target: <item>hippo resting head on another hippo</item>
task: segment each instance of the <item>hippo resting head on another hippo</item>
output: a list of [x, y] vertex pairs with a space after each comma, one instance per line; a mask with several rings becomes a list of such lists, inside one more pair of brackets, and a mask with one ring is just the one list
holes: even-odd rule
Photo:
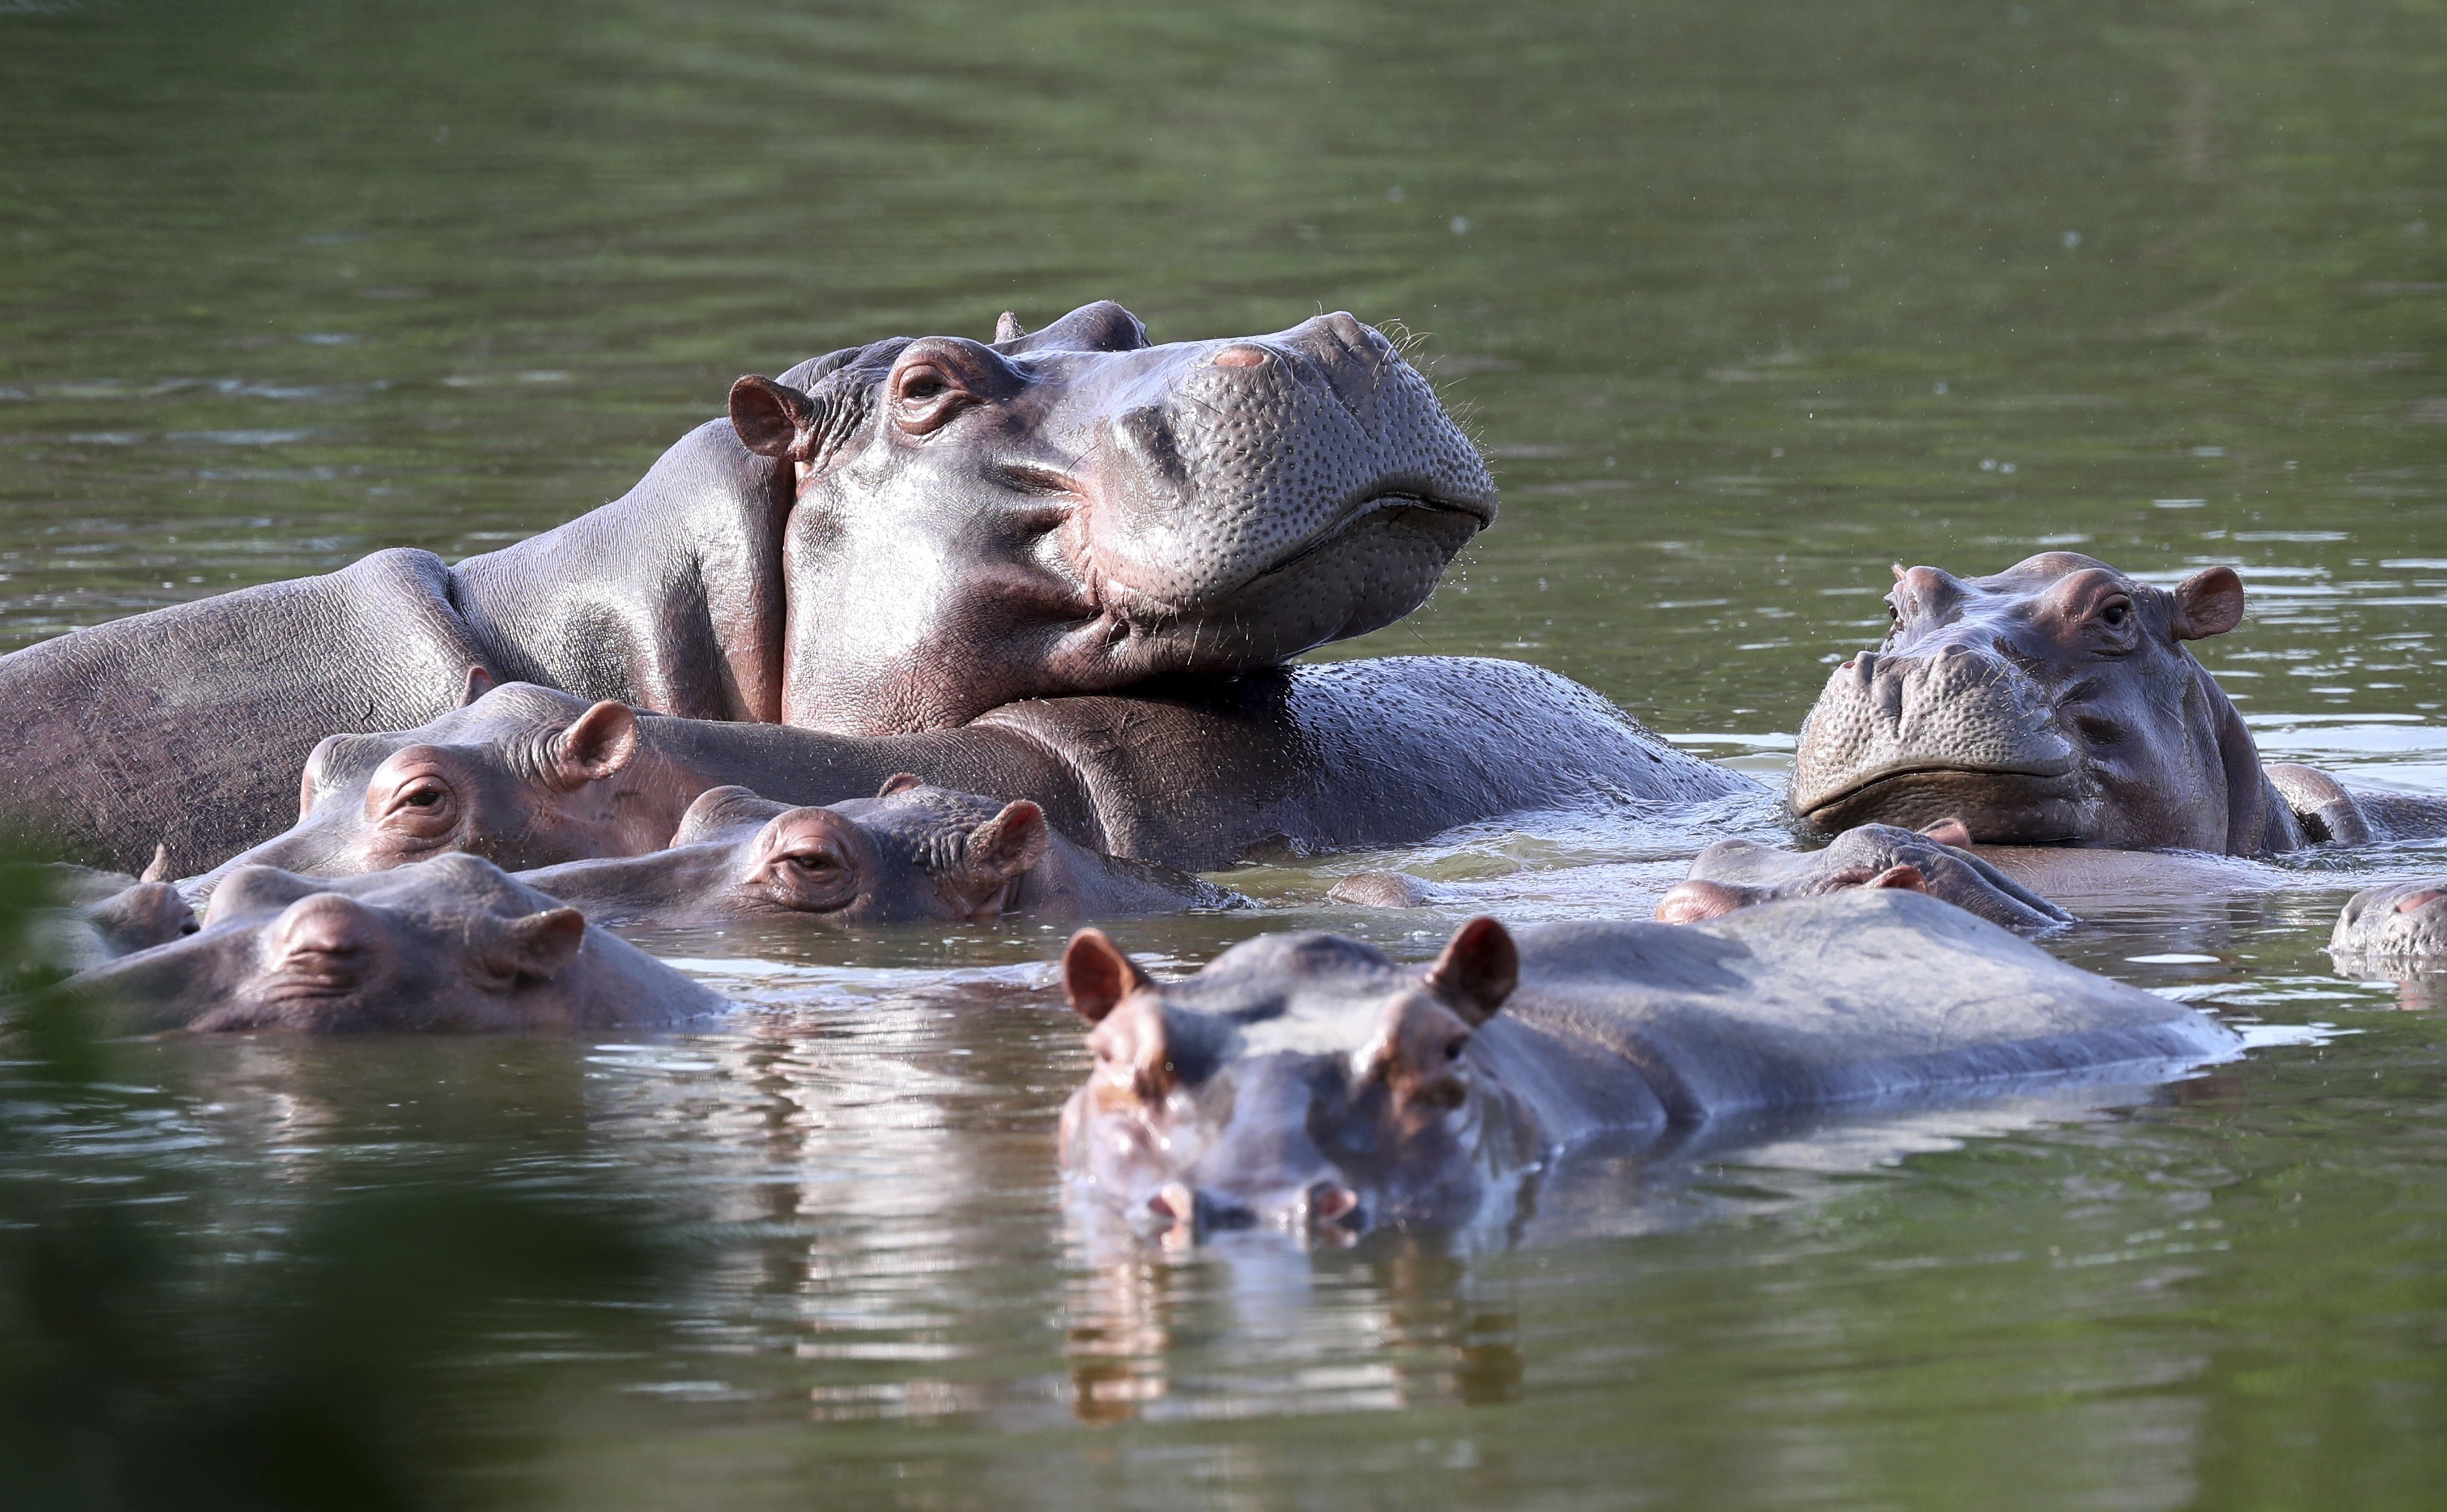
[[1898, 888], [1926, 893], [2011, 930], [2039, 931], [2074, 921], [2072, 915], [2016, 881], [1963, 846], [1971, 841], [1958, 822], [1946, 821], [1924, 833], [1883, 824], [1865, 824], [1844, 831], [1820, 850], [1794, 853], [1735, 838], [1712, 843], [1694, 860], [1688, 879], [1668, 891], [1655, 912], [1664, 922], [1695, 922], [1781, 898], [1817, 896], [1852, 888]]
[[598, 923], [684, 926], [750, 918], [803, 917], [834, 926], [892, 922], [984, 920], [1015, 912], [1060, 919], [1249, 905], [1246, 898], [1175, 869], [1107, 858], [1072, 843], [1050, 825], [1036, 803], [1023, 800], [1008, 803], [926, 785], [913, 775], [889, 778], [877, 797], [822, 806], [787, 806], [734, 785], [710, 789], [685, 814], [668, 848], [641, 856], [578, 861], [522, 874], [520, 880], [580, 907]]
[[1082, 308], [1032, 336], [1007, 316], [993, 344], [951, 336], [890, 339], [802, 364], [774, 383], [745, 378], [731, 390], [730, 424], [749, 449], [784, 463], [795, 500], [780, 545], [790, 613], [782, 650], [778, 714], [782, 723], [867, 734], [949, 727], [1018, 698], [1118, 688], [1162, 673], [1240, 673], [1394, 621], [1425, 600], [1454, 553], [1494, 518], [1494, 488], [1476, 452], [1390, 340], [1344, 312], [1319, 316], [1271, 335], [1154, 346], [1129, 312], [1106, 302]]
[[2238, 1037], [2201, 1012], [2077, 969], [1952, 906], [1909, 891], [1857, 889], [1752, 908], [1705, 924], [1574, 923], [1526, 929], [1516, 940], [1491, 918], [1466, 923], [1431, 968], [1401, 967], [1367, 945], [1326, 935], [1270, 936], [1234, 947], [1183, 982], [1154, 982], [1097, 931], [1076, 935], [1063, 961], [1069, 1001], [1089, 1024], [1095, 1068], [1063, 1113], [1058, 1147], [1072, 1180], [1126, 1211], [1149, 1212], [1178, 1234], [1253, 1224], [1331, 1234], [1384, 1223], [1466, 1223], [1550, 1151], [1609, 1129], [1664, 1138], [1728, 1116], [2027, 1085], [2028, 1079], [2125, 1067], [2132, 1082], [2236, 1052]]
[[579, 912], [525, 886], [479, 858], [452, 854], [395, 870], [336, 880], [308, 879], [264, 867], [248, 867], [223, 879], [198, 931], [71, 978], [53, 991], [86, 993], [124, 1030], [501, 1030], [663, 1026], [720, 1011], [724, 1000], [629, 945], [589, 925]]
[[267, 584], [88, 628], [0, 658], [0, 822], [68, 859], [128, 867], [164, 840], [180, 871], [198, 871], [275, 832], [287, 818], [287, 774], [327, 734], [420, 726], [456, 703], [469, 669], [686, 718], [774, 722], [858, 736], [953, 728], [1015, 700], [1113, 690], [1168, 674], [1216, 679], [1277, 665], [1310, 648], [1388, 625], [1426, 600], [1450, 559], [1496, 512], [1489, 472], [1422, 377], [1382, 334], [1339, 312], [1269, 334], [1154, 346], [1120, 306], [1099, 302], [1028, 336], [1008, 320], [991, 344], [947, 334], [881, 340], [734, 385], [726, 415], [681, 438], [627, 495], [540, 536], [454, 564], [406, 547], [377, 553], [327, 576]]
[[2432, 832], [2447, 812], [2437, 801], [2348, 792], [2322, 773], [2293, 765], [2264, 767], [2242, 716], [2183, 643], [2229, 632], [2244, 616], [2245, 589], [2233, 569], [2212, 566], [2166, 590], [2152, 586], [2083, 555], [2058, 552], [2037, 555], [1996, 576], [1963, 580], [1933, 567], [1896, 568], [1891, 628], [1883, 645], [1837, 667], [1802, 727], [1790, 794], [1793, 810], [1831, 832], [1871, 822], [1912, 827], [1959, 817], [1978, 843], [2190, 849], [2251, 857], [2324, 840], [2344, 841]]

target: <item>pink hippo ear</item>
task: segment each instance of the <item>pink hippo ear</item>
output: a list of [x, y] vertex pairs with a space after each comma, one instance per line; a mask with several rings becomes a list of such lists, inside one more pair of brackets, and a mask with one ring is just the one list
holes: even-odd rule
[[1062, 961], [1064, 984], [1070, 1007], [1091, 1025], [1101, 1024], [1118, 1004], [1135, 992], [1153, 985], [1152, 979], [1103, 932], [1091, 928], [1079, 930], [1067, 945]]
[[582, 946], [587, 922], [578, 910], [563, 906], [504, 921], [501, 935], [484, 953], [485, 963], [502, 978], [533, 982], [551, 981], [573, 962]]
[[1928, 889], [1925, 876], [1916, 867], [1906, 863], [1898, 863], [1868, 879], [1864, 885], [1870, 889], [1894, 889], [1926, 893]]
[[1020, 876], [1042, 862], [1050, 847], [1050, 829], [1038, 805], [1023, 799], [1007, 804], [996, 817], [977, 826], [968, 835], [963, 855], [971, 871], [989, 874], [998, 881]]
[[2177, 640], [2196, 640], [2230, 632], [2240, 623], [2245, 612], [2246, 595], [2238, 575], [2230, 567], [2219, 566], [2204, 570], [2182, 582], [2173, 590], [2174, 609], [2172, 631]]
[[1517, 986], [1519, 968], [1517, 946], [1498, 920], [1482, 915], [1461, 925], [1425, 978], [1427, 986], [1446, 999], [1473, 1030], [1493, 1016]]
[[493, 674], [483, 664], [473, 664], [467, 670], [463, 688], [461, 707], [472, 705], [492, 690], [495, 685]]
[[551, 750], [555, 776], [564, 787], [573, 789], [615, 775], [635, 756], [640, 739], [634, 711], [622, 704], [608, 700], [596, 703], [552, 740]]
[[820, 408], [807, 393], [752, 375], [737, 379], [729, 395], [729, 416], [738, 440], [752, 452], [773, 458], [787, 457], [804, 463], [811, 459]]
[[1668, 923], [1693, 923], [1722, 917], [1750, 905], [1755, 899], [1743, 891], [1705, 879], [1685, 879], [1669, 890], [1657, 906], [1653, 917], [1659, 921]]
[[887, 798], [924, 785], [924, 780], [915, 773], [901, 772], [887, 777], [877, 793], [877, 798]]
[[1965, 822], [1958, 817], [1948, 817], [1932, 822], [1923, 827], [1919, 833], [1944, 845], [1959, 848], [1969, 848], [1976, 843]]

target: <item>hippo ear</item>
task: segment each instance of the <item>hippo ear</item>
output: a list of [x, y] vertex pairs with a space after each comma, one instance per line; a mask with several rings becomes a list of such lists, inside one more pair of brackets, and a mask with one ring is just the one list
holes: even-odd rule
[[564, 787], [574, 788], [616, 775], [635, 756], [640, 739], [634, 711], [623, 704], [607, 700], [595, 704], [552, 740], [551, 754], [555, 766], [554, 775]]
[[2245, 590], [2235, 570], [2220, 565], [2204, 570], [2182, 582], [2173, 590], [2174, 609], [2172, 631], [2177, 640], [2196, 640], [2233, 631], [2243, 618], [2246, 603]]
[[1019, 338], [1011, 353], [1049, 350], [1122, 351], [1141, 350], [1150, 345], [1142, 322], [1120, 305], [1109, 300], [1079, 307], [1033, 335]]
[[807, 461], [811, 455], [813, 435], [820, 411], [816, 403], [807, 393], [751, 375], [739, 378], [730, 391], [728, 406], [731, 425], [742, 444], [757, 455]]
[[997, 316], [993, 341], [996, 345], [1016, 341], [1028, 333], [1014, 312], [1004, 311]]
[[165, 841], [159, 843], [151, 860], [139, 876], [139, 882], [161, 882], [169, 880], [169, 858]]
[[1078, 931], [1070, 941], [1063, 955], [1062, 968], [1066, 994], [1072, 1009], [1091, 1025], [1101, 1023], [1116, 1005], [1134, 992], [1153, 985], [1151, 978], [1103, 932], [1091, 928]]
[[575, 959], [582, 945], [587, 923], [579, 911], [565, 906], [545, 910], [505, 922], [501, 936], [486, 953], [486, 963], [502, 977], [540, 982], [553, 980]]
[[1863, 885], [1870, 889], [1907, 890], [1925, 894], [1928, 890], [1925, 877], [1918, 868], [1906, 863], [1898, 863], [1868, 879]]
[[1976, 843], [1964, 821], [1958, 817], [1948, 817], [1929, 823], [1920, 830], [1920, 834], [1944, 845], [1959, 848], [1969, 848]]
[[924, 785], [924, 780], [914, 773], [901, 772], [887, 777], [877, 793], [877, 798], [887, 798]]
[[1427, 985], [1446, 999], [1473, 1028], [1491, 1018], [1517, 986], [1519, 967], [1517, 947], [1508, 933], [1495, 918], [1482, 916], [1462, 925], [1426, 976]]
[[1731, 914], [1760, 900], [1747, 890], [1704, 879], [1685, 879], [1669, 890], [1657, 906], [1654, 916], [1657, 921], [1675, 924], [1699, 922]]
[[467, 670], [464, 683], [461, 704], [462, 708], [474, 704], [491, 690], [495, 685], [493, 674], [483, 664], [472, 664]]
[[1040, 864], [1050, 848], [1049, 827], [1037, 803], [1023, 800], [1007, 804], [1000, 812], [970, 832], [963, 846], [962, 872], [968, 892], [980, 897], [993, 894]]

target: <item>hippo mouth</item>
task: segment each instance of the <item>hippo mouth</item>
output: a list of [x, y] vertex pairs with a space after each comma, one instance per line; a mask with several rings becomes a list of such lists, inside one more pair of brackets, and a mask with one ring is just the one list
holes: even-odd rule
[[[1365, 524], [1381, 520], [1389, 523], [1416, 523], [1441, 533], [1441, 527], [1468, 522], [1453, 550], [1492, 523], [1494, 509], [1488, 501], [1447, 498], [1420, 492], [1387, 490], [1364, 498], [1310, 539], [1250, 576], [1242, 589], [1253, 588], [1265, 579], [1293, 569], [1352, 537]], [[1412, 522], [1392, 519], [1406, 514], [1421, 517]]]
[[1824, 794], [1794, 794], [1793, 809], [1822, 830], [1840, 831], [1865, 822], [1885, 822], [1913, 829], [1947, 817], [1963, 820], [1977, 841], [1996, 843], [2042, 844], [2073, 842], [2080, 833], [2076, 812], [2078, 790], [2075, 763], [2068, 761], [2036, 765], [2013, 766], [1924, 763], [1880, 768]]

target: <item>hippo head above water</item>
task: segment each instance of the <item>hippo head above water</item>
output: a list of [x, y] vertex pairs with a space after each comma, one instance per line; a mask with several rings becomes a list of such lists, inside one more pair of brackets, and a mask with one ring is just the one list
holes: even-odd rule
[[768, 380], [743, 378], [730, 392], [730, 424], [744, 445], [787, 466], [795, 498], [780, 547], [787, 601], [778, 716], [783, 723], [855, 734], [952, 727], [1016, 698], [1113, 689], [1167, 673], [1241, 673], [1393, 622], [1425, 601], [1451, 557], [1495, 516], [1494, 487], [1475, 450], [1390, 340], [1344, 312], [1319, 316], [1269, 335], [1152, 346], [1136, 317], [1110, 302], [1085, 306], [1032, 335], [1007, 315], [992, 344], [953, 336], [892, 339], [828, 354]]
[[1830, 831], [1871, 822], [1915, 828], [1953, 816], [1982, 843], [2065, 843], [2125, 848], [2178, 847], [2248, 856], [2300, 842], [2289, 809], [2271, 788], [2240, 713], [2183, 644], [2233, 630], [2245, 612], [2244, 587], [2231, 568], [2210, 567], [2171, 589], [2154, 588], [2087, 557], [2063, 552], [2037, 555], [1994, 576], [1963, 579], [1928, 566], [1896, 569], [1891, 628], [1881, 649], [1848, 659], [1832, 674], [1801, 730], [1790, 799], [1796, 813]]
[[310, 879], [258, 865], [234, 872], [218, 888], [199, 930], [70, 979], [61, 990], [89, 992], [128, 1030], [500, 1030], [665, 1025], [719, 1010], [720, 998], [479, 858], [453, 854], [389, 871], [336, 879]]
[[1070, 1004], [1090, 1025], [1095, 1070], [1064, 1108], [1059, 1141], [1064, 1166], [1077, 1182], [1129, 1210], [1148, 1211], [1186, 1236], [1217, 1228], [1271, 1226], [1306, 1236], [1340, 1234], [1395, 1221], [1465, 1222], [1484, 1200], [1492, 1174], [1523, 1168], [1539, 1154], [1533, 1122], [1512, 1094], [1473, 1063], [1471, 1036], [1500, 1010], [1518, 979], [1514, 943], [1492, 918], [1465, 924], [1432, 968], [1401, 968], [1369, 946], [1328, 935], [1272, 935], [1231, 948], [1188, 980], [1157, 984], [1098, 931], [1080, 931], [1062, 961]]

